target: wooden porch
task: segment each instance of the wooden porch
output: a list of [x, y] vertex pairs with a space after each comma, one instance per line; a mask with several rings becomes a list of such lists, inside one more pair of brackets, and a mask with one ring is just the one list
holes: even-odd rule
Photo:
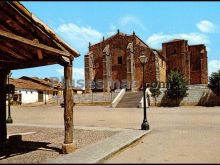
[[64, 68], [64, 76], [65, 80], [64, 95], [64, 105], [65, 103], [64, 114], [65, 136], [63, 146], [63, 152], [66, 153], [72, 152], [74, 149], [73, 132], [73, 103], [72, 80], [72, 63], [75, 57], [79, 57], [79, 53], [68, 45], [61, 39], [46, 25], [42, 22], [30, 12], [21, 4], [19, 2], [11, 1], [2, 1], [0, 4], [0, 69], [0, 143], [3, 143], [7, 142], [6, 108], [6, 85], [7, 76], [10, 70], [20, 69], [36, 67], [54, 64], [61, 64]]

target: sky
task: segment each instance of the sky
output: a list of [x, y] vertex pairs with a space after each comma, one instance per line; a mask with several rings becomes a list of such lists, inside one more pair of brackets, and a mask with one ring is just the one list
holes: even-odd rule
[[[122, 32], [128, 34], [136, 33], [136, 35], [153, 48], [160, 49], [163, 42], [176, 38], [182, 38], [188, 40], [188, 44], [205, 44], [208, 52], [208, 72], [209, 74], [220, 69], [220, 2], [164, 2], [145, 2], [141, 1], [137, 2], [133, 1], [123, 2], [108, 1], [98, 2], [93, 1], [93, 2], [56, 1], [52, 2], [45, 1], [40, 2], [26, 1], [20, 2], [31, 12], [46, 24], [66, 42], [79, 52], [81, 56], [74, 59], [73, 77], [75, 80], [84, 79], [84, 56], [88, 51], [89, 41], [93, 44], [101, 41], [103, 36], [106, 38], [116, 33], [118, 28]], [[56, 77], [60, 79], [63, 77], [63, 67], [59, 65], [51, 65], [47, 66], [28, 69], [14, 70], [12, 76], [14, 78], [18, 78], [22, 76], [33, 76], [41, 78], [48, 77]]]

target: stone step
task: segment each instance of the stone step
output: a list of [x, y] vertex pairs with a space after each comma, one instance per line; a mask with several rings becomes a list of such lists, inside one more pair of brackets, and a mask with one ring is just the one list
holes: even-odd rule
[[117, 106], [118, 107], [138, 107], [138, 105], [142, 97], [142, 92], [126, 92], [124, 96]]

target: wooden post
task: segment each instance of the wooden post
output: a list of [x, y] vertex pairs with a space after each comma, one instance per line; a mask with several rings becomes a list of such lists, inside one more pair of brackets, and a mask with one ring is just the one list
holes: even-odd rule
[[46, 89], [44, 93], [45, 95], [45, 104], [47, 104], [47, 93]]
[[71, 63], [65, 65], [64, 68], [64, 81], [65, 85], [64, 94], [64, 116], [65, 132], [64, 143], [62, 147], [62, 151], [66, 154], [72, 152], [76, 149], [76, 145], [74, 141], [73, 140], [73, 99], [72, 82], [72, 62], [69, 62]]
[[7, 79], [7, 75], [9, 72], [10, 71], [0, 70], [0, 143], [2, 143], [6, 142], [7, 138], [7, 134], [6, 117], [6, 89]]

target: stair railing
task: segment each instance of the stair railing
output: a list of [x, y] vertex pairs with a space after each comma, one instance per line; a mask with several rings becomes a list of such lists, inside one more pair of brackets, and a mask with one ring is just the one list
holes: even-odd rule
[[[148, 100], [148, 96], [151, 97], [152, 92], [151, 94], [150, 89], [151, 88], [146, 88], [145, 92], [146, 94], [146, 107], [149, 107]], [[140, 100], [138, 107], [141, 108], [143, 108], [144, 104], [143, 106], [143, 100], [144, 100], [142, 96], [141, 102]]]
[[124, 95], [126, 91], [126, 89], [124, 88], [122, 89], [121, 90], [112, 102], [111, 104], [111, 108], [115, 108], [119, 102], [120, 102]]

